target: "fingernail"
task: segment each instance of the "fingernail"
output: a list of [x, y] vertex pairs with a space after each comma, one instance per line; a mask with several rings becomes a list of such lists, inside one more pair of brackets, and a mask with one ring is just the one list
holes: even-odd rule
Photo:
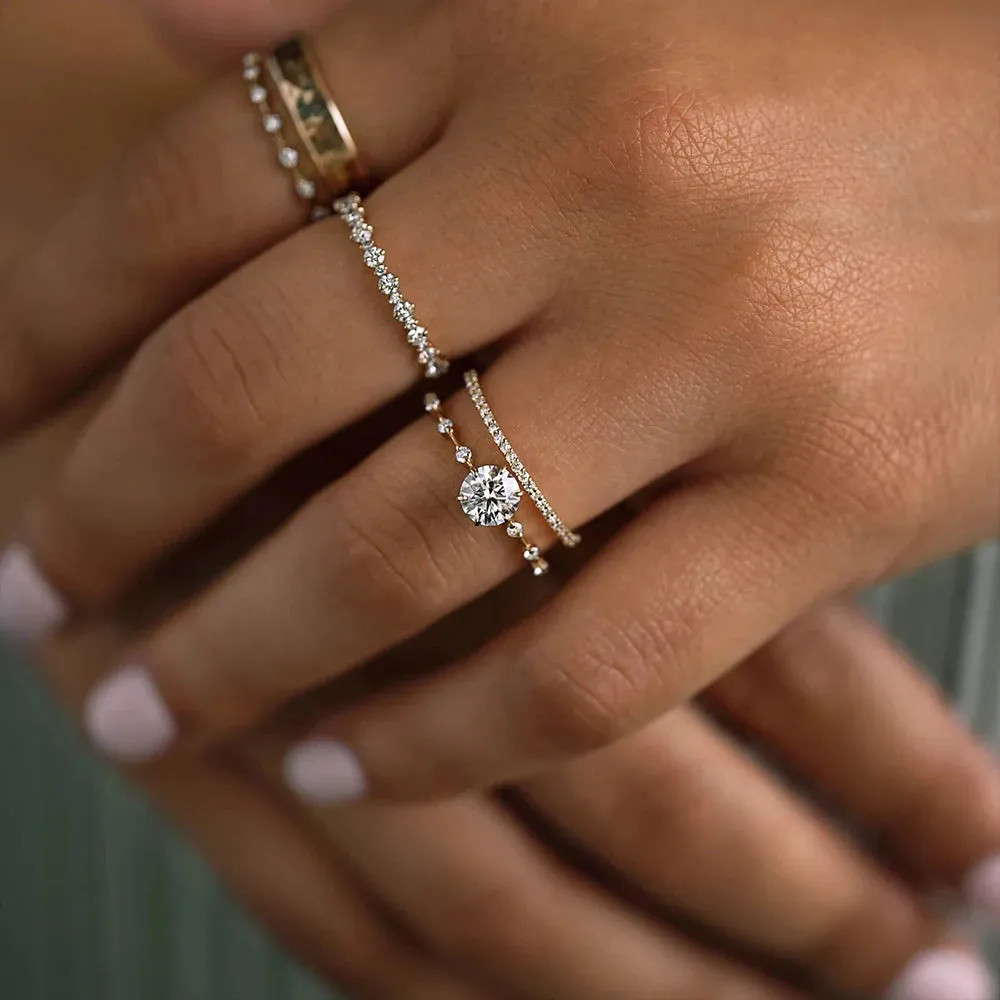
[[996, 1000], [996, 983], [984, 963], [973, 955], [955, 950], [940, 949], [921, 953], [907, 966], [886, 994], [886, 1000]]
[[994, 854], [981, 862], [970, 871], [963, 882], [963, 893], [968, 903], [977, 910], [996, 920], [1000, 920], [1000, 854]]
[[0, 632], [23, 644], [36, 642], [58, 629], [68, 615], [65, 602], [45, 578], [27, 548], [19, 544], [9, 546], [0, 559]]
[[284, 773], [286, 784], [300, 797], [316, 803], [331, 804], [346, 802], [364, 797], [367, 792], [367, 782], [362, 768], [353, 752], [344, 744], [330, 739], [316, 739], [302, 743], [289, 752], [284, 761]]
[[120, 761], [138, 763], [158, 756], [169, 746], [176, 734], [176, 724], [148, 672], [141, 667], [133, 666], [121, 670], [102, 681], [90, 694], [84, 709], [84, 726], [94, 745], [107, 756]]

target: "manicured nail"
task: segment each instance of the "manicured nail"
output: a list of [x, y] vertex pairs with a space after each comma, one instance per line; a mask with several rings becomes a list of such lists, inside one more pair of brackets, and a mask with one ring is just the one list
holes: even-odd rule
[[65, 602], [45, 578], [26, 547], [14, 543], [0, 556], [0, 632], [23, 644], [37, 642], [56, 630], [68, 616]]
[[107, 756], [120, 761], [137, 763], [159, 756], [174, 739], [177, 729], [175, 722], [148, 672], [140, 667], [131, 665], [104, 679], [91, 693], [84, 708], [84, 726], [94, 745]]
[[287, 785], [302, 798], [316, 803], [331, 804], [346, 802], [364, 797], [367, 791], [367, 782], [362, 768], [353, 752], [342, 743], [327, 739], [316, 739], [302, 743], [290, 751], [284, 760], [284, 774]]
[[996, 1000], [996, 983], [984, 963], [973, 955], [955, 950], [940, 949], [924, 952], [911, 961], [886, 994], [886, 1000]]
[[970, 871], [963, 882], [963, 893], [968, 903], [977, 910], [995, 920], [1000, 921], [1000, 854], [994, 854], [981, 862]]

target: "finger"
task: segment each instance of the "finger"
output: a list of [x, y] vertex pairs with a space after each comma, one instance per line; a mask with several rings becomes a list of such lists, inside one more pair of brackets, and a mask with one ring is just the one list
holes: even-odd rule
[[393, 807], [367, 804], [326, 815], [325, 829], [360, 877], [369, 882], [428, 947], [458, 963], [460, 967], [519, 996], [541, 1000], [570, 996], [577, 1000], [720, 1000], [726, 996], [746, 1000], [792, 1000], [791, 992], [721, 958], [710, 955], [627, 908], [561, 865], [489, 800], [463, 799], [431, 806]]
[[[525, 566], [522, 546], [500, 530], [472, 526], [455, 500], [464, 472], [455, 475], [454, 448], [435, 431], [434, 422], [425, 415], [307, 506], [287, 527], [205, 595], [135, 650], [119, 673], [96, 689], [87, 712], [92, 736], [105, 753], [137, 759], [161, 752], [176, 738], [197, 742], [255, 722], [281, 706], [290, 697], [345, 672], [419, 632]], [[526, 460], [559, 482], [561, 515], [575, 524], [586, 522], [656, 475], [661, 463], [681, 464], [702, 449], [715, 428], [705, 400], [689, 394], [686, 413], [673, 432], [653, 439], [638, 429], [653, 422], [646, 409], [661, 405], [652, 395], [633, 407], [637, 426], [623, 420], [602, 425], [599, 410], [581, 419], [577, 398], [593, 399], [627, 376], [622, 365], [613, 372], [601, 367], [598, 338], [578, 340], [579, 373], [575, 379], [554, 385], [545, 373], [557, 369], [564, 349], [556, 328], [544, 327], [504, 355], [484, 378], [495, 409], [512, 417], [508, 426]], [[497, 453], [467, 395], [463, 393], [448, 408], [476, 457]], [[69, 572], [107, 559], [108, 544], [59, 562]], [[549, 528], [524, 509], [527, 537], [541, 542]], [[62, 524], [70, 523], [78, 504], [62, 504]], [[594, 462], [609, 468], [618, 460], [615, 472], [593, 477]], [[91, 516], [77, 536], [96, 538]], [[496, 317], [519, 298], [511, 292], [506, 306], [487, 311]]]
[[[205, 525], [286, 460], [367, 413], [415, 381], [420, 369], [341, 220], [334, 218], [303, 231], [236, 273], [176, 316], [144, 345], [120, 384], [51, 485], [31, 507], [24, 537], [47, 578], [57, 581], [64, 601], [79, 611], [93, 610], [112, 600], [161, 555]], [[550, 296], [549, 271], [539, 266], [531, 280], [512, 281], [512, 269], [523, 234], [503, 225], [503, 201], [491, 184], [462, 183], [452, 147], [441, 146], [389, 182], [371, 199], [368, 216], [379, 225], [380, 238], [394, 249], [394, 264], [417, 286], [428, 317], [445, 314], [463, 317], [448, 342], [460, 354], [493, 340], [528, 319]], [[497, 234], [488, 259], [473, 253], [483, 226]], [[455, 262], [446, 271], [421, 266], [421, 258]], [[436, 441], [430, 446], [440, 474], [447, 469]]]
[[[301, 202], [293, 196], [287, 174], [279, 168], [242, 79], [228, 79], [153, 134], [86, 191], [74, 209], [35, 246], [0, 274], [0, 434], [33, 418], [102, 365], [139, 341], [173, 312], [235, 268], [294, 231], [306, 220]], [[440, 130], [451, 101], [447, 29], [437, 19], [400, 6], [389, 17], [383, 5], [351, 4], [317, 39], [317, 57], [357, 142], [378, 177], [391, 175], [419, 154]]]
[[165, 35], [184, 49], [200, 56], [210, 56], [219, 60], [241, 50], [268, 47], [296, 34], [316, 28], [339, 9], [347, 5], [348, 0], [136, 0]]
[[205, 758], [150, 770], [143, 783], [155, 803], [165, 810], [200, 849], [217, 875], [286, 947], [328, 982], [363, 1000], [499, 1000], [495, 993], [477, 988], [404, 939], [383, 912], [294, 811], [263, 784], [222, 761]]
[[[841, 589], [856, 563], [831, 521], [808, 510], [810, 501], [789, 503], [783, 484], [756, 477], [695, 484], [667, 496], [622, 534], [544, 609], [452, 669], [336, 714], [300, 752], [351, 764], [354, 794], [366, 787], [373, 795], [394, 798], [430, 797], [517, 780], [546, 766], [609, 744], [692, 696], [764, 642], [830, 588]], [[318, 796], [337, 797], [333, 771], [330, 785], [300, 789]]]
[[[989, 982], [987, 971], [970, 955], [946, 948], [947, 932], [922, 906], [916, 894], [885, 872], [755, 764], [695, 711], [682, 707], [621, 743], [532, 779], [520, 790], [556, 828], [648, 897], [753, 950], [792, 963], [826, 987], [906, 997], [935, 966], [949, 965], [977, 983]], [[953, 1000], [964, 995], [961, 979], [947, 995]]]
[[971, 901], [1000, 917], [1000, 772], [992, 755], [964, 728], [931, 683], [885, 635], [852, 606], [837, 604], [820, 610], [789, 629], [710, 690], [709, 700], [739, 727], [751, 733], [806, 778], [831, 795], [868, 827], [883, 835], [894, 853], [930, 880], [964, 887]]

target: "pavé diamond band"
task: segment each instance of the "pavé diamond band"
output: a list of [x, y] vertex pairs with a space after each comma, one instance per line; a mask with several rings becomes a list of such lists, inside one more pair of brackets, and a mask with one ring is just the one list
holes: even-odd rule
[[316, 217], [324, 215], [320, 206], [350, 190], [366, 187], [368, 176], [356, 144], [311, 55], [308, 41], [296, 38], [280, 46], [266, 57], [250, 52], [243, 59], [243, 75], [250, 87], [250, 98], [261, 110], [264, 130], [276, 141], [279, 163], [293, 174], [296, 194], [305, 200], [316, 202]]
[[501, 429], [485, 397], [476, 371], [471, 370], [465, 373], [464, 378], [469, 394], [481, 417], [486, 428], [507, 462], [509, 469], [524, 492], [528, 495], [561, 542], [568, 547], [574, 547], [580, 543], [581, 537], [569, 529], [560, 518], [528, 472], [523, 463]]
[[423, 366], [425, 375], [429, 378], [438, 378], [449, 369], [449, 362], [437, 349], [429, 338], [428, 332], [415, 316], [415, 306], [401, 295], [399, 278], [386, 267], [386, 252], [375, 243], [373, 229], [367, 218], [361, 197], [355, 192], [337, 200], [332, 208], [348, 227], [352, 241], [359, 246], [365, 263], [376, 277], [379, 289], [388, 301], [394, 316], [404, 329], [407, 342], [415, 352], [418, 363]]
[[525, 560], [529, 563], [535, 576], [542, 576], [548, 572], [549, 564], [542, 556], [539, 549], [525, 537], [522, 524], [514, 518], [522, 498], [521, 486], [507, 467], [488, 465], [476, 466], [470, 449], [459, 440], [452, 421], [444, 412], [440, 399], [433, 393], [427, 393], [424, 398], [425, 411], [436, 421], [438, 432], [449, 439], [455, 450], [455, 459], [469, 470], [459, 490], [458, 500], [469, 519], [479, 526], [506, 526], [506, 534], [520, 542]]

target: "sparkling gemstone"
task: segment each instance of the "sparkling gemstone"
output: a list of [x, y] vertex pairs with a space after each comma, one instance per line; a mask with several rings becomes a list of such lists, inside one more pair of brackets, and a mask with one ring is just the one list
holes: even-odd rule
[[530, 546], [529, 548], [525, 549], [524, 554], [525, 559], [530, 562], [534, 562], [538, 560], [540, 556], [540, 551], [537, 546]]
[[466, 446], [460, 446], [456, 448], [455, 454], [457, 462], [464, 464], [470, 461], [472, 454], [471, 449]]
[[316, 196], [316, 186], [311, 180], [304, 178], [299, 178], [296, 182], [295, 186], [296, 194], [301, 198], [305, 200], [309, 200]]
[[246, 81], [251, 82], [256, 81], [260, 75], [260, 69], [258, 65], [254, 64], [249, 64], [244, 67], [243, 73], [243, 77]]
[[334, 210], [340, 214], [344, 214], [350, 211], [357, 210], [361, 204], [360, 196], [355, 193], [351, 193], [339, 199], [334, 203]]
[[438, 431], [442, 434], [448, 434], [453, 428], [453, 422], [450, 418], [442, 417], [438, 422]]
[[354, 226], [351, 236], [352, 240], [356, 243], [363, 246], [371, 243], [373, 239], [373, 230], [371, 226], [363, 223]]
[[267, 90], [262, 86], [256, 85], [250, 88], [249, 94], [251, 102], [258, 105], [264, 103], [267, 99]]
[[415, 325], [408, 328], [406, 337], [408, 344], [415, 347], [422, 348], [427, 345], [427, 332], [425, 328], [419, 325]]
[[510, 520], [516, 512], [521, 498], [521, 489], [516, 480], [505, 467], [486, 465], [472, 470], [463, 481], [458, 498], [465, 513], [475, 524], [485, 526], [498, 526]]
[[299, 154], [293, 147], [283, 147], [278, 154], [279, 163], [287, 169], [291, 169], [297, 166], [299, 161]]
[[513, 538], [521, 538], [523, 535], [523, 527], [521, 523], [516, 521], [511, 521], [508, 525], [506, 530], [508, 535]]
[[378, 285], [379, 289], [383, 294], [388, 296], [397, 290], [399, 285], [399, 281], [397, 277], [389, 272], [379, 278]]
[[403, 299], [397, 294], [389, 298], [393, 307], [394, 315], [397, 320], [404, 323], [411, 319], [415, 308], [413, 303]]
[[449, 369], [450, 364], [446, 359], [438, 358], [427, 363], [425, 367], [425, 374], [427, 378], [435, 379], [445, 375]]
[[540, 559], [533, 563], [532, 571], [534, 575], [539, 577], [546, 574], [549, 569], [549, 564], [544, 559]]
[[440, 407], [440, 398], [434, 393], [427, 393], [424, 397], [424, 407], [427, 412], [430, 413], [436, 412]]
[[381, 266], [385, 260], [385, 251], [377, 246], [371, 245], [364, 250], [363, 255], [364, 260], [367, 266], [374, 269]]
[[272, 135], [278, 133], [282, 126], [282, 119], [278, 114], [272, 113], [267, 115], [263, 119], [263, 125], [265, 132]]

